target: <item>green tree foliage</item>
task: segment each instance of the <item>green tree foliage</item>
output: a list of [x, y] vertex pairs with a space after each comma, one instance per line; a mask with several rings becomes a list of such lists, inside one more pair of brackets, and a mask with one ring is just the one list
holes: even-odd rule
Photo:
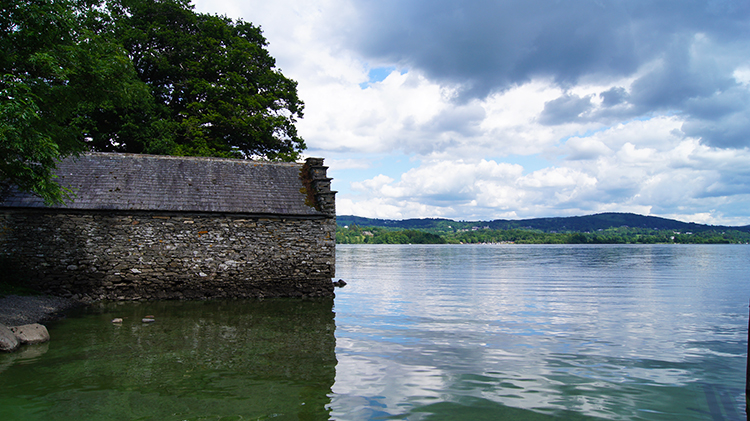
[[337, 229], [337, 242], [341, 244], [438, 244], [442, 243], [461, 244], [502, 243], [527, 244], [706, 244], [750, 244], [750, 232], [740, 230], [710, 231], [684, 233], [671, 231], [634, 228], [614, 228], [593, 232], [549, 233], [538, 230], [512, 229], [482, 229], [451, 231], [443, 231], [438, 234], [420, 230], [377, 227], [361, 227], [354, 225], [347, 228], [341, 227]]
[[259, 28], [249, 23], [195, 12], [187, 0], [110, 0], [107, 4], [116, 38], [124, 46], [140, 78], [151, 90], [151, 98], [143, 102], [137, 112], [116, 106], [101, 108], [92, 113], [90, 132], [92, 145], [96, 150], [198, 156], [248, 157], [255, 156], [294, 161], [306, 146], [296, 131], [295, 121], [303, 115], [303, 102], [298, 98], [296, 82], [285, 77], [275, 66], [275, 61], [266, 50], [267, 42]]
[[714, 231], [719, 230], [750, 230], [750, 226], [740, 227], [721, 226], [682, 222], [653, 216], [646, 216], [629, 213], [602, 213], [593, 215], [569, 217], [540, 218], [517, 220], [472, 221], [456, 221], [445, 219], [434, 219], [428, 218], [418, 219], [392, 220], [374, 219], [343, 215], [337, 216], [337, 221], [343, 225], [374, 226], [403, 229], [418, 229], [438, 233], [461, 232], [488, 229], [499, 230], [535, 230], [548, 233], [565, 233], [586, 232], [597, 233], [601, 231], [610, 231], [614, 229], [627, 229], [645, 232], [661, 231], [690, 232]]
[[62, 200], [63, 194], [57, 184], [51, 181], [56, 159], [61, 155], [59, 146], [49, 134], [39, 129], [41, 117], [39, 109], [27, 86], [5, 74], [1, 82], [0, 94], [2, 101], [0, 105], [0, 167], [0, 179], [5, 183], [11, 183], [26, 191], [32, 192], [44, 198], [49, 202], [58, 202]]
[[61, 201], [66, 194], [53, 180], [52, 172], [56, 161], [65, 156], [78, 153], [85, 149], [83, 124], [90, 110], [112, 103], [124, 109], [135, 97], [149, 93], [137, 78], [130, 61], [122, 47], [108, 33], [95, 31], [86, 24], [98, 20], [98, 12], [84, 0], [4, 0], [0, 12], [0, 139], [0, 181], [39, 195], [49, 203]]
[[351, 227], [345, 228], [338, 227], [336, 237], [337, 243], [342, 244], [443, 244], [447, 242], [444, 238], [438, 235], [418, 230], [393, 230], [380, 227], [371, 227], [362, 229], [356, 225], [352, 225]]
[[60, 202], [67, 194], [53, 181], [54, 164], [62, 158], [88, 150], [199, 156], [260, 157], [277, 160], [295, 160], [306, 147], [295, 128], [296, 120], [302, 117], [303, 104], [298, 97], [296, 83], [282, 75], [266, 49], [267, 43], [259, 28], [248, 23], [194, 12], [188, 0], [2, 0], [0, 12], [0, 182], [40, 195], [48, 202]]
[[463, 231], [449, 237], [449, 242], [470, 244], [477, 243], [505, 243], [528, 244], [556, 244], [567, 243], [569, 239], [568, 235], [564, 234], [546, 233], [536, 230], [509, 229], [505, 230], [483, 229], [481, 230]]
[[388, 231], [376, 236], [373, 236], [369, 242], [373, 244], [443, 244], [447, 241], [438, 235], [416, 230], [402, 230], [400, 231]]

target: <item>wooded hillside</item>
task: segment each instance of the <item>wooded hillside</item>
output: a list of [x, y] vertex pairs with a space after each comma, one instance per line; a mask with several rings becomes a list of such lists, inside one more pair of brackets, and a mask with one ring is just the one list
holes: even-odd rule
[[558, 244], [695, 243], [750, 243], [750, 226], [734, 227], [688, 223], [664, 218], [626, 213], [603, 213], [587, 216], [485, 221], [456, 221], [445, 219], [420, 219], [394, 220], [372, 219], [353, 216], [337, 216], [337, 242], [341, 244], [375, 243], [409, 244], [464, 243], [529, 243]]

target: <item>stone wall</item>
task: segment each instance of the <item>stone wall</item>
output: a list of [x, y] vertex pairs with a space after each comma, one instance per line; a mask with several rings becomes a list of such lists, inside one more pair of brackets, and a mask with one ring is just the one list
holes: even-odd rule
[[308, 218], [145, 212], [125, 212], [53, 210], [6, 209], [0, 216], [0, 252], [6, 271], [12, 271], [14, 276], [27, 280], [29, 285], [53, 294], [83, 298], [120, 300], [137, 299], [193, 299], [217, 297], [302, 297], [333, 296], [332, 278], [335, 274], [335, 217]]

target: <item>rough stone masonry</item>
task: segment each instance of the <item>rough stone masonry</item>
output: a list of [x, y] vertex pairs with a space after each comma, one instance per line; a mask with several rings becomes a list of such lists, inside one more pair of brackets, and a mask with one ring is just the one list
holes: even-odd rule
[[7, 274], [21, 278], [30, 286], [52, 294], [87, 299], [133, 300], [138, 299], [194, 299], [218, 297], [305, 297], [332, 296], [335, 271], [335, 200], [322, 159], [312, 158], [301, 164], [262, 163], [254, 161], [207, 158], [183, 158], [137, 155], [95, 153], [63, 161], [57, 170], [61, 183], [75, 190], [74, 201], [55, 206], [46, 206], [39, 199], [7, 188], [0, 203], [0, 254]]

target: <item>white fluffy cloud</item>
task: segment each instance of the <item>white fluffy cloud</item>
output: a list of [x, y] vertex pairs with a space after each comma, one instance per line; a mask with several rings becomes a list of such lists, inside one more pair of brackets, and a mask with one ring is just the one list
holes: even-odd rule
[[[580, 4], [581, 10], [541, 10], [523, 2], [502, 1], [506, 25], [483, 26], [499, 6], [487, 3], [478, 8], [459, 1], [366, 3], [346, 0], [279, 1], [198, 0], [197, 11], [224, 14], [260, 25], [270, 44], [269, 49], [284, 74], [299, 82], [299, 94], [306, 104], [305, 117], [297, 126], [308, 145], [308, 154], [325, 157], [338, 193], [338, 213], [383, 218], [444, 217], [463, 220], [577, 215], [608, 211], [633, 212], [713, 224], [750, 224], [750, 68], [742, 23], [750, 8], [683, 6], [681, 2], [664, 2], [671, 15], [624, 1], [614, 1], [607, 7]], [[429, 17], [416, 19], [418, 6], [430, 7]]]
[[[695, 139], [683, 137], [679, 131], [681, 120], [675, 117], [663, 117], [645, 121], [638, 120], [599, 131], [589, 136], [569, 138], [560, 148], [568, 159], [536, 171], [526, 172], [521, 165], [489, 160], [442, 160], [423, 161], [421, 165], [406, 172], [398, 179], [382, 175], [354, 184], [361, 197], [378, 198], [376, 202], [366, 198], [367, 206], [358, 208], [351, 202], [345, 203], [341, 212], [372, 216], [397, 218], [418, 217], [427, 209], [434, 216], [464, 219], [489, 219], [559, 215], [574, 215], [613, 211], [663, 215], [682, 219], [715, 223], [719, 220], [736, 223], [741, 219], [732, 219], [717, 209], [743, 206], [747, 199], [750, 155], [748, 151], [729, 151], [707, 147]], [[572, 159], [570, 151], [579, 154]]]

